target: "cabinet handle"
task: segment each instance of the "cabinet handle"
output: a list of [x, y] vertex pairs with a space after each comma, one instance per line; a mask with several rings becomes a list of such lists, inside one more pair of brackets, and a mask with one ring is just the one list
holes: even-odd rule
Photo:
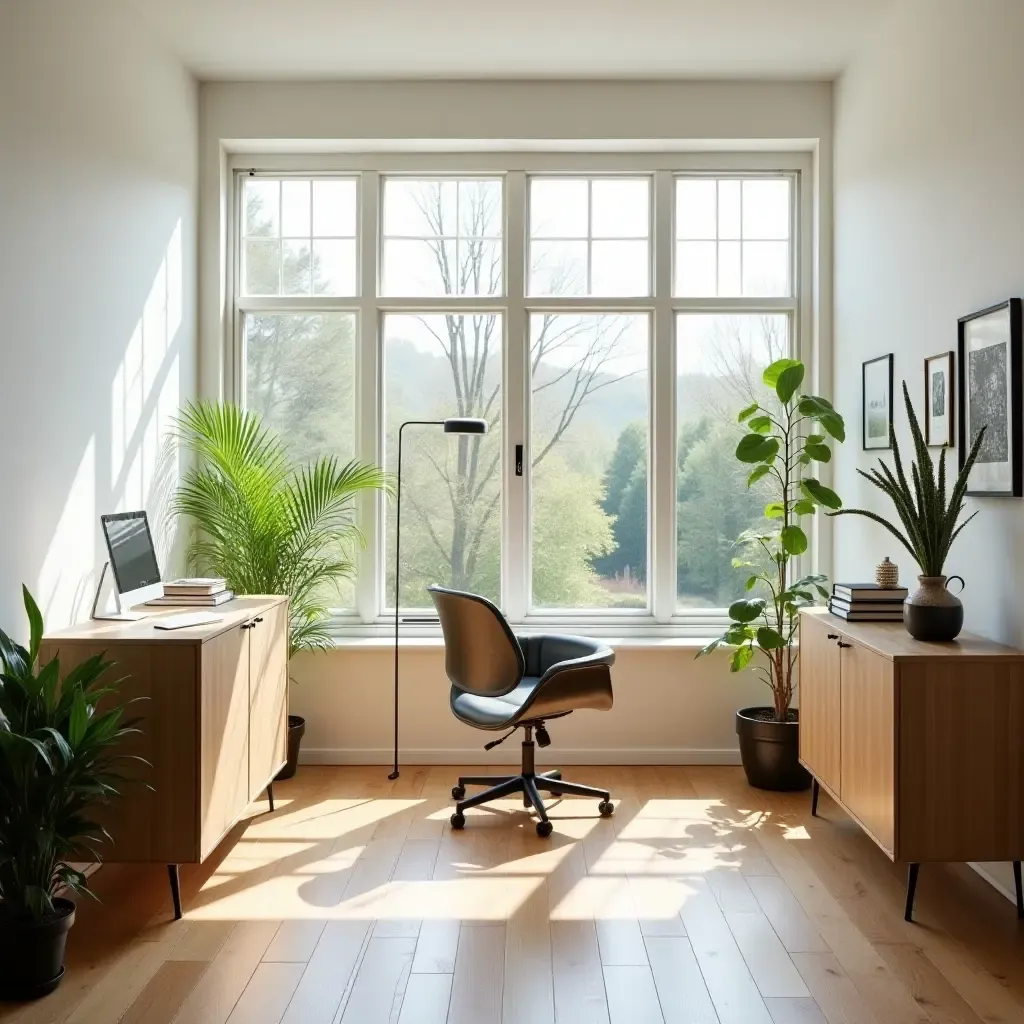
[[239, 628], [243, 630], [247, 630], [251, 628], [252, 628], [252, 623], [242, 623]]
[[263, 617], [256, 617], [253, 621], [253, 625], [264, 622]]
[[828, 633], [827, 638], [831, 640], [838, 640], [839, 638], [839, 634], [832, 633]]
[[843, 648], [849, 648], [853, 646], [852, 644], [844, 642], [840, 640], [838, 643], [838, 647]]

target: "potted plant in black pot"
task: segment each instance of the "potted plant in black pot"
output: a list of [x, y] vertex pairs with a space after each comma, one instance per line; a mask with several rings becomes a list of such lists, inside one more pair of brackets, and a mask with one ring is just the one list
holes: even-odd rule
[[[289, 658], [303, 650], [328, 650], [333, 645], [328, 627], [330, 599], [341, 582], [356, 576], [355, 550], [363, 541], [355, 520], [356, 497], [367, 490], [389, 490], [388, 478], [380, 468], [355, 461], [342, 465], [334, 456], [322, 456], [306, 465], [294, 465], [281, 439], [263, 425], [258, 415], [230, 403], [202, 402], [186, 406], [178, 419], [178, 433], [184, 447], [196, 456], [173, 501], [173, 512], [189, 517], [196, 526], [188, 552], [190, 567], [205, 574], [225, 578], [229, 588], [239, 595], [286, 595], [290, 598]], [[289, 714], [288, 760], [278, 779], [294, 776], [306, 720]]]
[[959, 523], [967, 491], [969, 475], [981, 448], [986, 428], [982, 427], [975, 437], [948, 499], [946, 495], [946, 447], [940, 452], [938, 472], [927, 446], [904, 381], [902, 387], [916, 458], [911, 464], [910, 479], [905, 473], [895, 431], [889, 428], [895, 473], [880, 459], [877, 469], [857, 471], [891, 499], [902, 527], [902, 531], [878, 514], [864, 509], [842, 509], [828, 514], [833, 515], [847, 514], [864, 516], [882, 525], [903, 544], [920, 568], [919, 587], [904, 601], [904, 625], [914, 638], [923, 641], [951, 641], [961, 632], [964, 616], [962, 602], [947, 588], [948, 578], [942, 573], [953, 542], [977, 511]]
[[62, 677], [58, 658], [38, 668], [36, 664], [43, 630], [42, 616], [27, 588], [22, 591], [30, 629], [29, 648], [25, 649], [0, 630], [0, 998], [32, 999], [56, 989], [64, 973], [63, 961], [67, 934], [75, 919], [75, 906], [68, 894], [89, 895], [87, 878], [71, 864], [76, 861], [99, 861], [102, 841], [110, 838], [102, 827], [89, 819], [89, 808], [117, 794], [116, 762], [128, 756], [114, 751], [121, 738], [136, 731], [132, 723], [122, 720], [126, 703], [116, 704], [117, 685], [103, 680], [111, 664], [98, 655], [82, 663]]
[[723, 635], [706, 646], [698, 656], [705, 656], [723, 645], [732, 648], [730, 671], [755, 670], [772, 691], [772, 706], [741, 708], [735, 715], [743, 766], [750, 785], [770, 790], [799, 790], [810, 786], [810, 776], [799, 763], [798, 716], [793, 706], [798, 654], [796, 643], [800, 607], [815, 603], [815, 592], [827, 599], [823, 575], [808, 574], [793, 580], [792, 561], [808, 549], [808, 538], [799, 522], [821, 507], [839, 509], [840, 497], [810, 474], [811, 464], [831, 461], [830, 439], [841, 442], [846, 438], [843, 419], [826, 399], [801, 393], [806, 368], [798, 360], [784, 359], [772, 363], [763, 373], [763, 382], [775, 394], [763, 404], [756, 400], [741, 411], [737, 419], [749, 429], [736, 448], [736, 458], [752, 467], [746, 486], [766, 480], [772, 488], [771, 500], [765, 505], [764, 518], [776, 528], [748, 531], [738, 539], [745, 556], [733, 560], [736, 567], [748, 567], [752, 572], [745, 584], [748, 595], [729, 606], [730, 625]]

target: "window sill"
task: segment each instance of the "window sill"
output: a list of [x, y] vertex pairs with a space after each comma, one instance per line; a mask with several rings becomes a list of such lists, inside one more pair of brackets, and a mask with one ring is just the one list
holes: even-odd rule
[[[680, 637], [638, 637], [596, 637], [616, 650], [639, 649], [674, 649], [699, 651], [714, 638]], [[392, 650], [394, 646], [394, 639], [377, 636], [356, 636], [337, 636], [333, 638], [333, 644], [336, 649], [357, 650]], [[441, 636], [400, 637], [399, 646], [400, 650], [419, 650], [442, 649], [445, 643]], [[584, 632], [582, 629], [573, 632]]]

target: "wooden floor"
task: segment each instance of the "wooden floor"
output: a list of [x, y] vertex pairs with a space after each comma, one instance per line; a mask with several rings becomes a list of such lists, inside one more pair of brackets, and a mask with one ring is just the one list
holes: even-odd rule
[[611, 788], [618, 807], [613, 819], [599, 819], [594, 801], [566, 800], [552, 811], [556, 831], [548, 841], [537, 838], [531, 818], [513, 801], [469, 814], [464, 832], [449, 829], [450, 789], [459, 768], [406, 768], [394, 784], [382, 768], [303, 768], [294, 781], [278, 785], [276, 813], [258, 806], [204, 867], [183, 869], [185, 920], [172, 922], [164, 868], [108, 865], [95, 878], [102, 904], [82, 905], [69, 943], [67, 976], [56, 994], [30, 1005], [0, 1007], [0, 1021], [82, 1024], [445, 1024], [572, 1022], [576, 1024], [1001, 1024], [1024, 1021], [1024, 933], [1011, 904], [964, 866], [926, 866], [921, 872], [916, 925], [902, 921], [903, 877], [823, 794], [819, 819], [809, 819], [807, 794], [789, 796], [750, 790], [736, 768], [573, 768], [566, 777]]

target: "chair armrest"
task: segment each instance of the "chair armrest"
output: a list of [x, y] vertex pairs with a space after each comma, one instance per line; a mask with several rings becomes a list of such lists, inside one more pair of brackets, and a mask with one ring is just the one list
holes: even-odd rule
[[574, 666], [582, 667], [600, 664], [611, 666], [615, 660], [614, 651], [601, 641], [574, 635], [543, 634], [517, 638], [523, 651], [526, 662], [526, 675], [544, 677], [553, 672]]
[[564, 713], [568, 710], [587, 708], [608, 711], [613, 703], [610, 669], [615, 660], [614, 650], [602, 642], [578, 636], [542, 635], [519, 638], [527, 663], [527, 676], [539, 677], [531, 696], [524, 704], [519, 719], [543, 718]]

